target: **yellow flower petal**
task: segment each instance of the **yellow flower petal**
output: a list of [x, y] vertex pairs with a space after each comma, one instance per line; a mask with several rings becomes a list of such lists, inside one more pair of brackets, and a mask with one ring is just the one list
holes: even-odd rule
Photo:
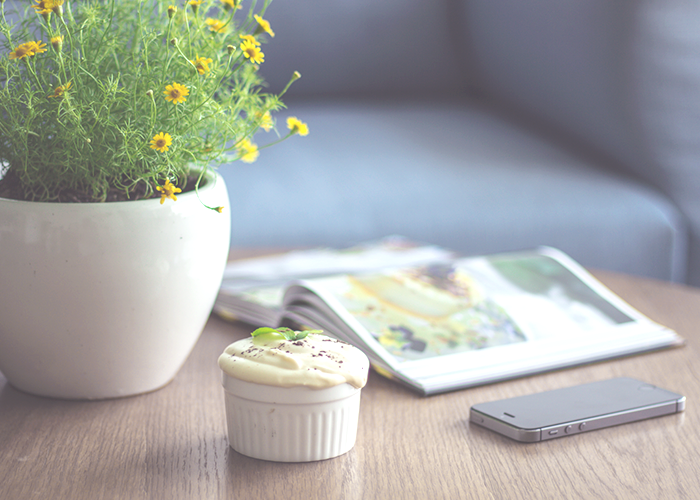
[[245, 139], [239, 143], [237, 147], [240, 157], [241, 161], [248, 163], [252, 163], [256, 161], [259, 156], [258, 146], [249, 140]]
[[205, 24], [209, 27], [210, 31], [220, 33], [224, 32], [226, 28], [226, 24], [221, 20], [210, 18], [205, 19]]
[[166, 179], [163, 186], [156, 186], [156, 190], [161, 193], [160, 205], [162, 205], [166, 199], [172, 199], [173, 201], [177, 201], [177, 196], [176, 198], [175, 193], [179, 193], [183, 191], [171, 183], [169, 179]]
[[22, 59], [26, 57], [31, 57], [37, 54], [41, 53], [46, 52], [46, 44], [42, 41], [31, 41], [22, 44], [15, 48], [16, 49], [9, 54], [9, 59]]
[[72, 85], [72, 82], [68, 81], [66, 84], [56, 87], [53, 93], [53, 94], [48, 95], [47, 98], [58, 98], [63, 97], [63, 96], [67, 90], [69, 90]]
[[186, 98], [189, 94], [189, 90], [184, 86], [175, 82], [171, 85], [167, 85], [165, 91], [163, 92], [166, 100], [175, 104], [181, 103], [186, 101]]
[[244, 54], [244, 56], [252, 62], [259, 64], [264, 62], [264, 54], [256, 44], [252, 43], [246, 39], [241, 43], [240, 47]]
[[307, 124], [299, 120], [295, 117], [288, 117], [287, 122], [287, 126], [289, 130], [293, 133], [299, 134], [300, 136], [304, 136], [308, 135], [309, 131]]
[[261, 115], [258, 111], [257, 115], [260, 120], [260, 124], [259, 126], [267, 132], [271, 130], [273, 126], [273, 122], [271, 114], [269, 111], [267, 111]]
[[259, 46], [260, 46], [260, 42], [257, 41], [253, 35], [247, 34], [240, 34], [239, 36], [242, 40], [247, 41], [254, 45]]
[[153, 137], [150, 143], [150, 148], [156, 150], [160, 152], [165, 152], [169, 150], [169, 147], [172, 143], [172, 137], [167, 133], [161, 132]]
[[255, 20], [258, 22], [258, 30], [255, 30], [261, 32], [263, 31], [267, 33], [272, 37], [276, 36], [274, 32], [271, 28], [271, 26], [269, 22], [258, 15], [254, 15]]
[[209, 65], [214, 61], [210, 58], [201, 57], [197, 55], [195, 60], [189, 60], [195, 67], [200, 75], [204, 75], [210, 72], [210, 68]]
[[220, 0], [224, 5], [227, 10], [232, 9], [240, 9], [241, 7], [240, 3], [239, 3], [235, 0]]

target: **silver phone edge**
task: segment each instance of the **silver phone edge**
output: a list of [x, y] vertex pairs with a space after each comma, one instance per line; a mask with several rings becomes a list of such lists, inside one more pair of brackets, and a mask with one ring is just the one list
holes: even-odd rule
[[527, 429], [519, 428], [480, 412], [472, 407], [470, 410], [470, 422], [498, 433], [514, 440], [527, 443], [539, 442], [541, 439], [541, 429]]
[[677, 399], [643, 407], [626, 410], [590, 418], [566, 422], [552, 426], [534, 429], [525, 429], [516, 427], [472, 408], [470, 410], [470, 422], [496, 432], [517, 441], [527, 443], [538, 442], [582, 433], [617, 425], [681, 412], [685, 410], [686, 402], [686, 397], [682, 396]]

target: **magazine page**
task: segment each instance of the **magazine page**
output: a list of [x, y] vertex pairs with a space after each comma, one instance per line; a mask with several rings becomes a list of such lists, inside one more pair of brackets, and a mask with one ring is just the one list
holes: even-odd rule
[[220, 290], [212, 310], [219, 316], [230, 321], [242, 321], [256, 325], [276, 325], [281, 311], [281, 302], [285, 287], [280, 286], [252, 286], [248, 288], [241, 288], [235, 291]]
[[277, 324], [281, 309], [285, 286], [291, 280], [346, 273], [353, 274], [399, 266], [419, 265], [431, 262], [448, 261], [455, 257], [455, 253], [437, 246], [418, 243], [401, 236], [390, 236], [380, 240], [367, 242], [345, 249], [319, 248], [292, 251], [281, 254], [240, 260], [231, 262], [226, 267], [220, 291], [214, 306], [214, 311], [224, 318], [244, 321], [252, 324], [273, 326]]
[[412, 381], [426, 394], [444, 391], [676, 344], [683, 342], [675, 333], [651, 321], [620, 299], [566, 255], [554, 249], [545, 247], [534, 251], [459, 259], [453, 262], [391, 270], [379, 273], [336, 276], [304, 281], [298, 284], [318, 295], [325, 307], [298, 290], [291, 290], [284, 303], [297, 306], [305, 302], [325, 315], [335, 316], [356, 335], [355, 344], [374, 353], [391, 370]]

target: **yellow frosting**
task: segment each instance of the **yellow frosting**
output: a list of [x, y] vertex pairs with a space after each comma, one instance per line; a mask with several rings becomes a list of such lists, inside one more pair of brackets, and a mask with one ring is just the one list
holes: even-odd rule
[[318, 389], [333, 387], [346, 382], [357, 388], [361, 388], [366, 384], [369, 365], [369, 361], [365, 354], [350, 344], [319, 334], [309, 334], [306, 338], [299, 340], [274, 339], [257, 337], [247, 337], [228, 346], [218, 360], [219, 365], [223, 371], [232, 377], [249, 382], [281, 387], [305, 386]]

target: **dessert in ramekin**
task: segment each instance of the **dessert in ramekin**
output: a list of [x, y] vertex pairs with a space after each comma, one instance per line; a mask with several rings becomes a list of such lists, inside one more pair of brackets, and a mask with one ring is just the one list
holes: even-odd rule
[[257, 329], [258, 335], [230, 344], [219, 358], [225, 395], [229, 442], [232, 448], [243, 455], [264, 460], [287, 462], [304, 462], [328, 459], [347, 453], [355, 444], [359, 415], [361, 388], [366, 384], [369, 366], [368, 358], [358, 349], [349, 344], [318, 333], [296, 332], [286, 329]]

